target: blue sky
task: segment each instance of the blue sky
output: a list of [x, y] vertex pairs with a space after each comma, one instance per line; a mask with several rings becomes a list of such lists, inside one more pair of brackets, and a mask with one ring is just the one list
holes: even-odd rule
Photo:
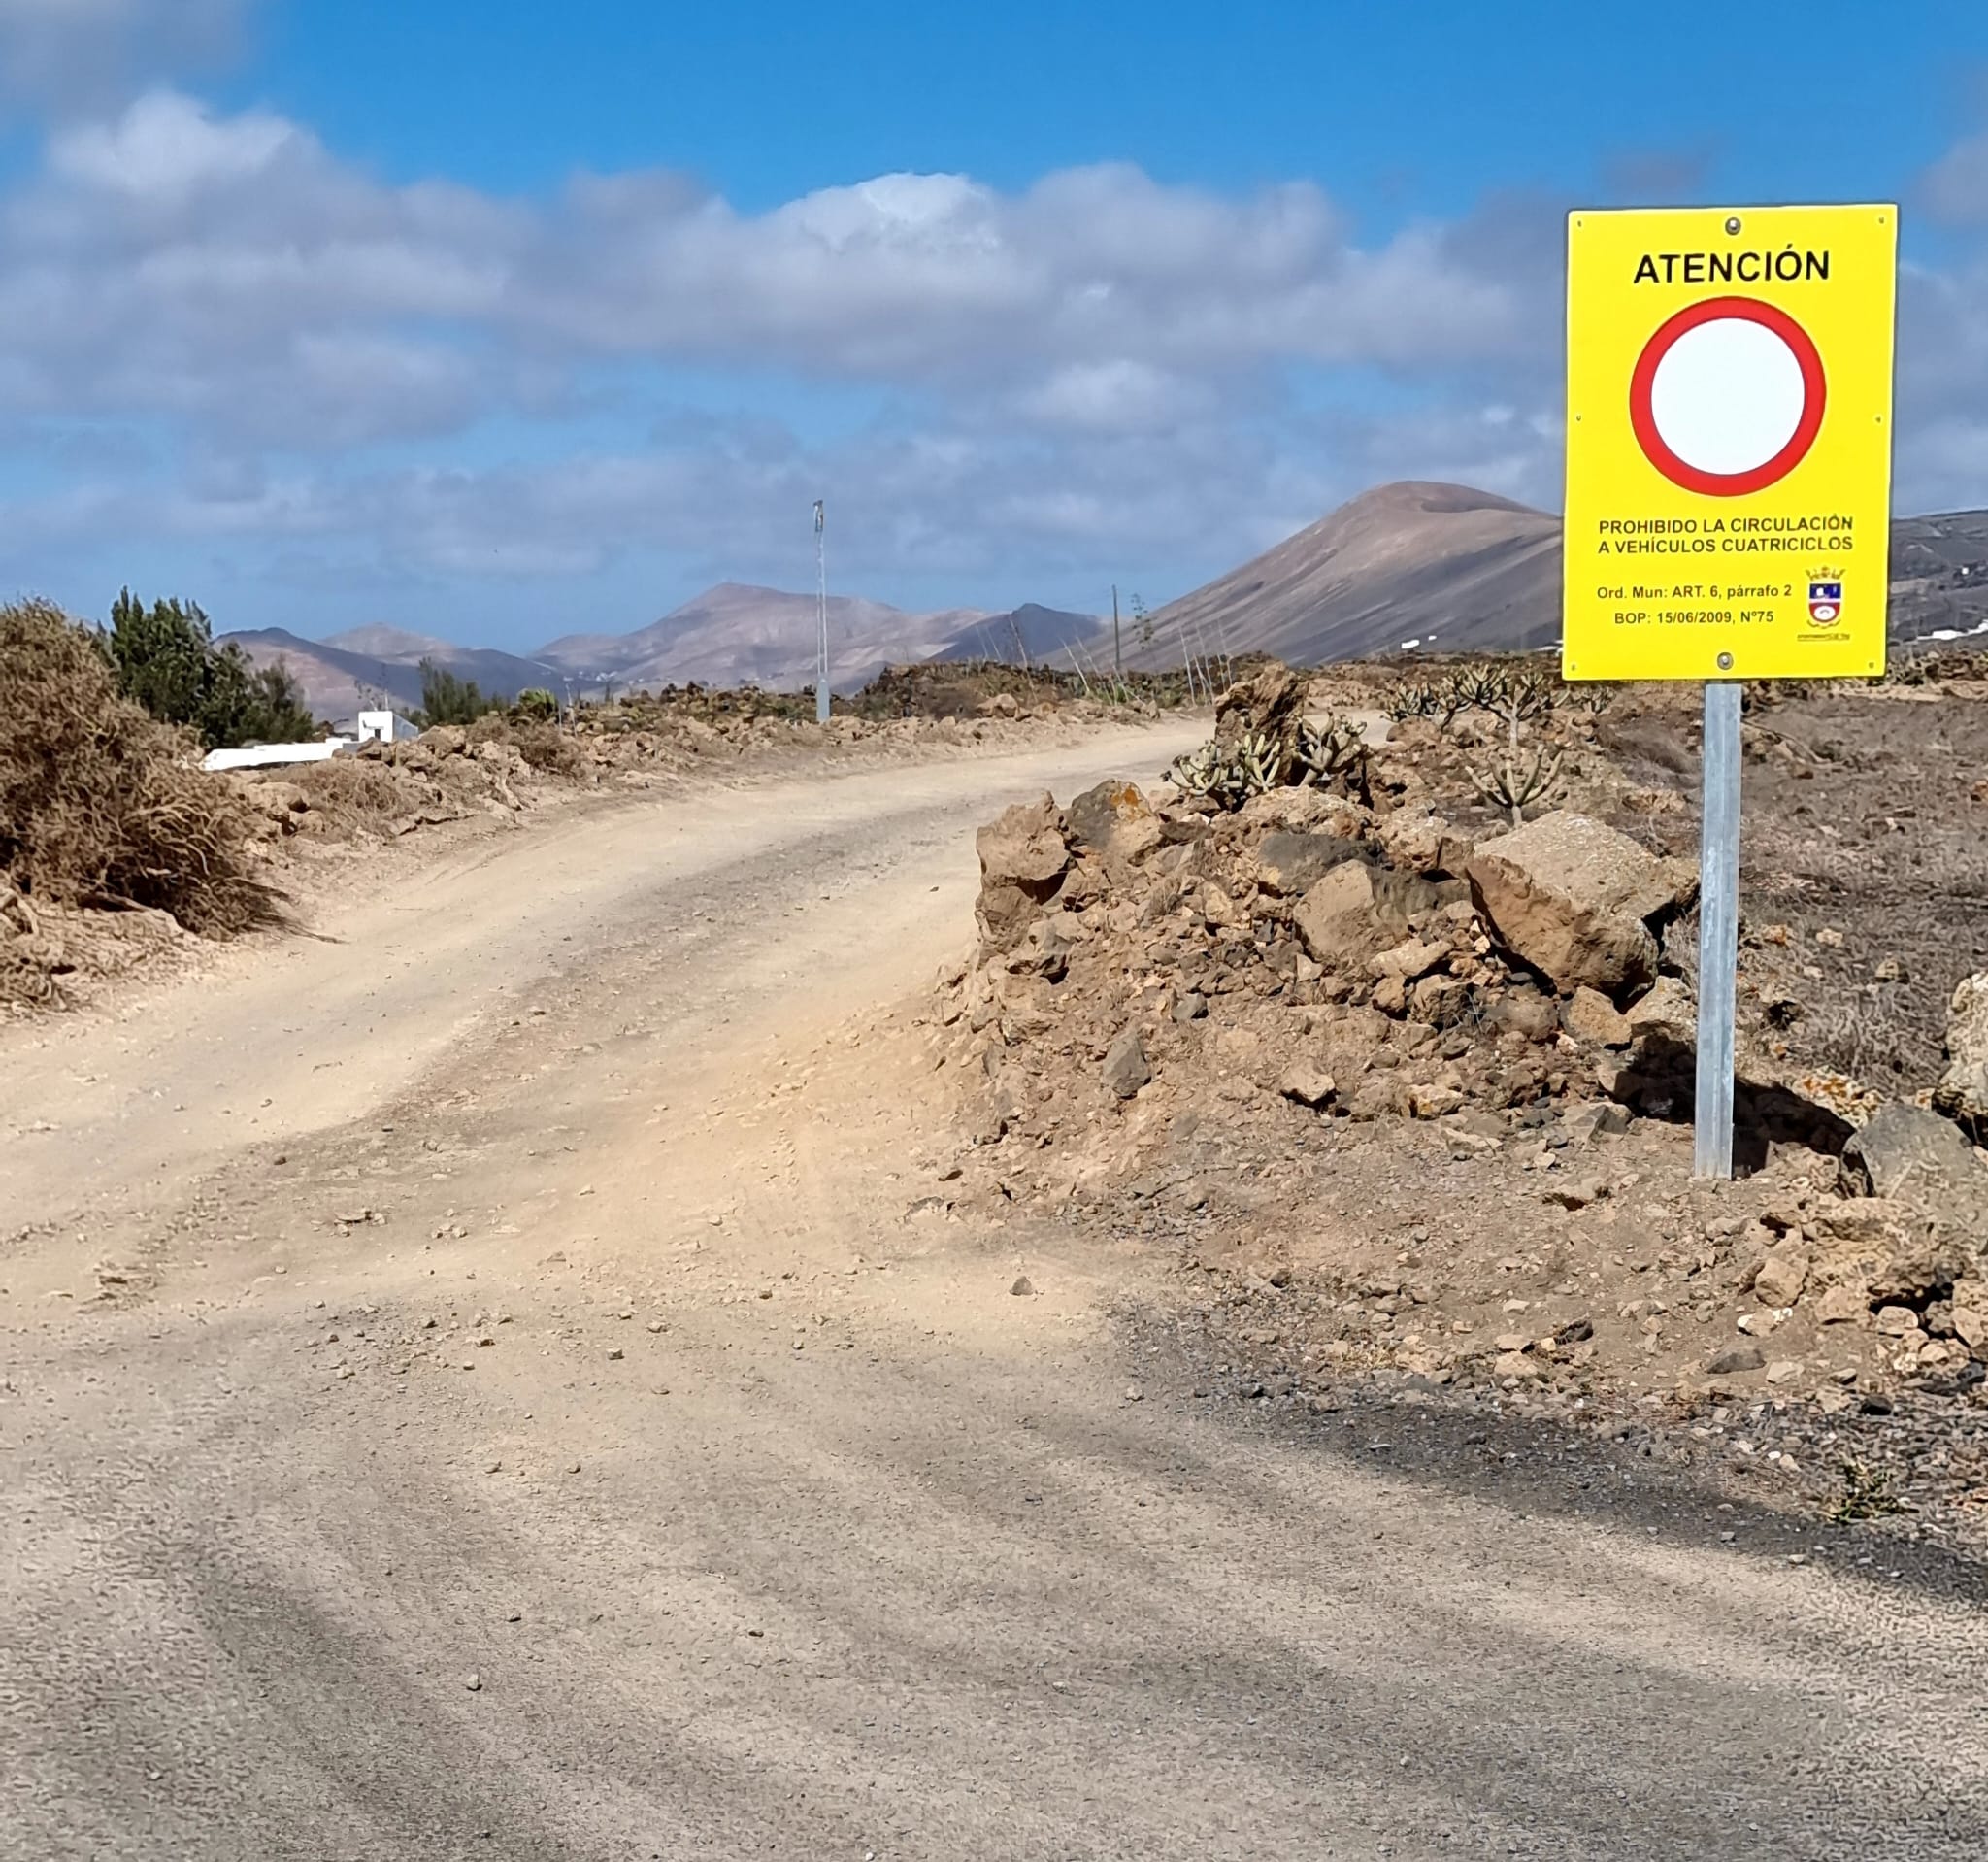
[[1975, 5], [1574, 7], [1011, 4], [1001, 8], [456, 4], [456, 0], [0, 0], [0, 584], [100, 614], [120, 583], [196, 595], [223, 626], [286, 625], [311, 635], [374, 621], [517, 648], [571, 630], [636, 627], [718, 578], [807, 584], [810, 501], [827, 495], [837, 586], [911, 606], [1103, 605], [1112, 581], [1158, 605], [1385, 478], [1453, 477], [1546, 505], [1557, 503], [1561, 216], [1572, 205], [1889, 197], [1905, 203], [1899, 423], [1900, 506], [1988, 504], [1988, 10]]

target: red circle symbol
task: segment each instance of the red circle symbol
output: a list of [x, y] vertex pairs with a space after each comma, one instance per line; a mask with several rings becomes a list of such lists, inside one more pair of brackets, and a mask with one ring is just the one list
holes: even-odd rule
[[[1691, 303], [1664, 322], [1647, 341], [1633, 371], [1630, 397], [1631, 424], [1642, 451], [1661, 474], [1683, 489], [1709, 496], [1730, 497], [1759, 492], [1791, 474], [1808, 452], [1821, 429], [1826, 404], [1826, 378], [1820, 354], [1806, 329], [1779, 307], [1752, 298], [1729, 296]], [[1691, 463], [1676, 451], [1661, 432], [1655, 404], [1658, 371], [1680, 338], [1718, 320], [1756, 324], [1780, 340], [1800, 370], [1802, 409], [1792, 431], [1772, 456], [1741, 471], [1713, 471]]]

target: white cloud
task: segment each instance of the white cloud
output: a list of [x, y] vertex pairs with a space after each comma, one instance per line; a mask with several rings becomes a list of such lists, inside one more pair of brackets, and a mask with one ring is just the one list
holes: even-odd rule
[[250, 0], [0, 0], [0, 93], [57, 112], [116, 97], [129, 83], [221, 57], [234, 46]]
[[[1358, 245], [1318, 188], [1291, 183], [1235, 200], [1160, 184], [1122, 165], [1065, 172], [1011, 197], [955, 175], [893, 176], [817, 192], [751, 216], [670, 175], [581, 179], [550, 203], [507, 202], [442, 183], [391, 187], [338, 160], [307, 130], [264, 111], [222, 117], [182, 93], [155, 90], [106, 121], [69, 124], [53, 136], [44, 172], [0, 208], [0, 287], [26, 316], [9, 317], [56, 394], [89, 393], [108, 366], [125, 394], [153, 378], [182, 408], [190, 378], [295, 353], [308, 333], [393, 332], [401, 343], [461, 340], [419, 324], [467, 323], [492, 341], [577, 360], [598, 356], [768, 368], [896, 383], [1036, 385], [1044, 417], [1149, 420], [1189, 377], [1305, 360], [1408, 367], [1494, 358], [1527, 341], [1510, 288], [1417, 228], [1373, 249]], [[399, 392], [382, 382], [383, 426]]]
[[1988, 129], [1960, 142], [1932, 166], [1925, 178], [1923, 191], [1929, 210], [1938, 217], [1959, 224], [1988, 224]]
[[187, 96], [162, 90], [138, 99], [116, 121], [80, 124], [55, 135], [48, 163], [52, 174], [81, 185], [148, 200], [182, 200], [198, 189], [225, 186], [265, 176], [287, 148], [307, 146], [309, 140], [282, 118], [255, 112], [221, 122]]
[[[1323, 188], [1305, 181], [1230, 194], [1166, 184], [1123, 164], [1061, 171], [1014, 192], [956, 175], [887, 175], [748, 214], [678, 174], [581, 175], [548, 198], [501, 198], [443, 180], [393, 184], [343, 159], [306, 127], [264, 109], [223, 114], [176, 89], [151, 89], [116, 110], [53, 125], [41, 167], [0, 199], [0, 423], [144, 430], [148, 472], [119, 484], [105, 453], [35, 442], [50, 488], [10, 507], [1, 534], [17, 578], [37, 545], [117, 535], [313, 550], [315, 560], [443, 579], [580, 577], [651, 548], [722, 573], [769, 574], [812, 497], [835, 487], [843, 570], [865, 577], [1095, 576], [1144, 562], [1220, 569], [1383, 477], [1454, 477], [1540, 504], [1557, 504], [1561, 225], [1557, 203], [1500, 197], [1467, 217], [1365, 239]], [[1988, 432], [1988, 253], [1905, 274], [1900, 374], [1901, 500], [1924, 505], [1980, 501]], [[843, 397], [832, 437], [802, 437], [766, 414], [660, 410], [669, 371], [697, 379], [700, 406], [808, 408], [812, 382]], [[1928, 180], [1948, 188], [1975, 157], [1964, 144]], [[387, 469], [364, 449], [394, 443], [426, 465]], [[24, 0], [0, 0], [0, 46], [24, 15]], [[502, 416], [513, 464], [497, 464], [490, 427]]]
[[1128, 358], [1065, 365], [1015, 397], [1013, 406], [1029, 422], [1048, 427], [1126, 435], [1164, 430], [1191, 417], [1205, 417], [1213, 411], [1216, 397], [1211, 384]]

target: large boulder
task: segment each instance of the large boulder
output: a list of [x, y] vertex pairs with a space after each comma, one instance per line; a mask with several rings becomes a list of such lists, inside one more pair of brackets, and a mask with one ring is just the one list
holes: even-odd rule
[[1404, 809], [1377, 817], [1373, 834], [1390, 866], [1419, 874], [1463, 876], [1474, 848], [1474, 842], [1449, 823], [1435, 815], [1419, 814]]
[[1361, 860], [1343, 860], [1306, 890], [1292, 916], [1307, 952], [1318, 963], [1334, 969], [1358, 965], [1378, 951], [1388, 940], [1377, 918], [1374, 870]]
[[1558, 810], [1477, 848], [1468, 864], [1469, 882], [1479, 914], [1502, 947], [1569, 993], [1582, 984], [1617, 1001], [1645, 989], [1656, 977], [1659, 946], [1652, 926], [1676, 911], [1695, 890], [1695, 875], [1678, 863], [1660, 860], [1619, 831], [1580, 815]]
[[1358, 855], [1357, 845], [1336, 834], [1278, 830], [1265, 834], [1256, 850], [1256, 877], [1264, 891], [1283, 897], [1300, 897], [1334, 868]]
[[1654, 1041], [1676, 1047], [1695, 1047], [1698, 1008], [1689, 986], [1678, 978], [1659, 978], [1650, 990], [1632, 1006], [1626, 1016], [1633, 1038], [1640, 1043]]
[[1276, 748], [1276, 784], [1289, 781], [1295, 763], [1300, 727], [1303, 722], [1309, 687], [1307, 676], [1282, 665], [1274, 664], [1227, 688], [1217, 699], [1215, 744], [1226, 752], [1244, 737], [1260, 734], [1270, 737]]
[[983, 943], [992, 949], [1005, 949], [1020, 941], [1056, 893], [1071, 860], [1054, 798], [1046, 792], [1032, 803], [1012, 805], [993, 822], [980, 827], [976, 838], [982, 879], [977, 908], [977, 919]]
[[1850, 1194], [1887, 1198], [1931, 1197], [1950, 1206], [1956, 1198], [1969, 1202], [1980, 1187], [1974, 1147], [1959, 1128], [1938, 1114], [1908, 1103], [1891, 1103], [1881, 1107], [1844, 1146], [1840, 1166], [1842, 1185]]
[[1129, 781], [1106, 781], [1073, 799], [1065, 814], [1065, 836], [1070, 845], [1104, 861], [1108, 868], [1118, 868], [1136, 862], [1161, 845], [1163, 834], [1161, 823], [1142, 791]]
[[1962, 1123], [1977, 1138], [1988, 1137], [1988, 973], [1975, 972], [1959, 982], [1951, 1001], [1946, 1037], [1947, 1067], [1932, 1097], [1935, 1110]]

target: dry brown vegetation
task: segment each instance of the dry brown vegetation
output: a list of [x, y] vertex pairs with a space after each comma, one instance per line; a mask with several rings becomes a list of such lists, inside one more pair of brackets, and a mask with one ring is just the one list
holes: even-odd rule
[[43, 998], [68, 964], [75, 914], [85, 908], [163, 914], [184, 931], [223, 937], [276, 917], [277, 899], [254, 858], [252, 815], [237, 793], [201, 773], [191, 736], [159, 723], [116, 691], [111, 667], [88, 634], [49, 603], [29, 602], [0, 609], [0, 920], [9, 935], [0, 940], [0, 1000], [13, 993]]

